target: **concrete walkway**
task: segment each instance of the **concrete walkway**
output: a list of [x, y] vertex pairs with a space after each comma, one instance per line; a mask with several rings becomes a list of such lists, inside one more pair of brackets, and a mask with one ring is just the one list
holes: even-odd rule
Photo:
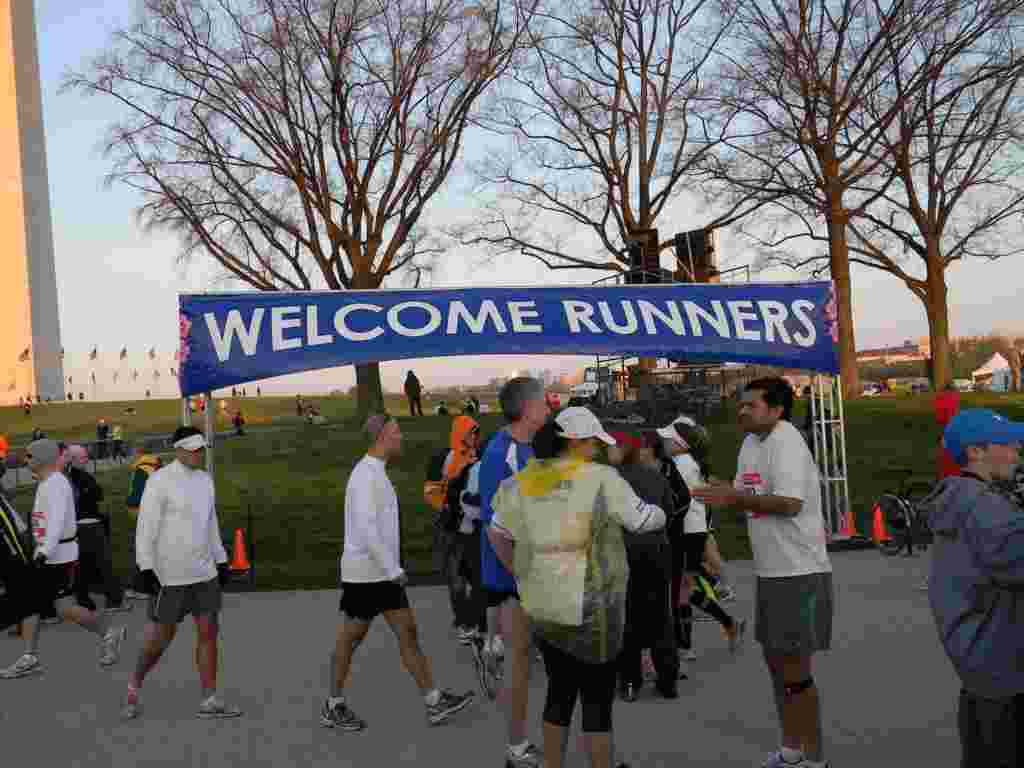
[[[47, 627], [41, 643], [44, 675], [0, 683], [0, 742], [14, 764], [29, 758], [34, 764], [61, 766], [216, 766], [220, 768], [267, 766], [489, 766], [502, 767], [503, 721], [494, 704], [482, 699], [446, 727], [428, 728], [415, 686], [400, 667], [396, 646], [385, 624], [378, 620], [357, 656], [349, 692], [350, 703], [371, 725], [364, 733], [350, 734], [321, 729], [316, 718], [327, 685], [328, 659], [337, 619], [337, 592], [230, 594], [225, 599], [222, 689], [247, 712], [243, 719], [222, 722], [194, 720], [198, 684], [191, 666], [193, 627], [188, 623], [144, 690], [142, 720], [119, 723], [118, 709], [141, 637], [142, 605], [126, 616], [131, 630], [124, 660], [110, 671], [97, 667], [97, 649], [89, 635], [73, 626]], [[925, 565], [922, 559], [887, 558], [869, 551], [834, 554], [837, 612], [833, 652], [821, 657], [815, 672], [823, 697], [828, 756], [835, 768], [908, 765], [955, 768], [959, 762], [955, 707], [958, 684], [940, 648], [924, 595], [915, 590]], [[734, 659], [714, 624], [698, 623], [697, 641], [701, 656], [674, 702], [653, 698], [648, 691], [636, 704], [615, 703], [615, 723], [618, 754], [635, 766], [746, 768], [756, 765], [778, 742], [773, 703], [758, 649], [752, 642]], [[445, 591], [436, 586], [410, 589], [423, 643], [440, 684], [460, 691], [474, 687], [469, 652], [454, 643]], [[753, 581], [749, 563], [737, 562], [729, 570], [741, 598], [730, 606], [738, 615], [749, 615]], [[539, 668], [533, 674], [529, 735], [539, 741], [545, 677]], [[0, 664], [11, 663], [22, 651], [19, 639], [0, 635]], [[583, 766], [585, 762], [574, 737], [569, 766]]]

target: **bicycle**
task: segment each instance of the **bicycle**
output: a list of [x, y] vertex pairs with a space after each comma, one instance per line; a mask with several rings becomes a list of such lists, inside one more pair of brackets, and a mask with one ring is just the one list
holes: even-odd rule
[[934, 482], [914, 475], [914, 470], [903, 468], [889, 471], [904, 475], [896, 490], [882, 494], [873, 508], [873, 516], [876, 509], [880, 511], [891, 538], [878, 542], [878, 548], [883, 554], [892, 556], [905, 551], [906, 556], [913, 556], [915, 543], [922, 551], [931, 543], [932, 534], [927, 522], [927, 515], [920, 507], [920, 502], [930, 494], [934, 487]]

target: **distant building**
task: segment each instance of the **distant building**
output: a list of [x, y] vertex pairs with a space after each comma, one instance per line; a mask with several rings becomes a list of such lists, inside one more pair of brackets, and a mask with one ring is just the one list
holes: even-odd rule
[[930, 344], [927, 337], [916, 341], [906, 340], [902, 345], [882, 348], [862, 350], [857, 353], [857, 362], [879, 362], [884, 363], [922, 361], [927, 360], [930, 356]]

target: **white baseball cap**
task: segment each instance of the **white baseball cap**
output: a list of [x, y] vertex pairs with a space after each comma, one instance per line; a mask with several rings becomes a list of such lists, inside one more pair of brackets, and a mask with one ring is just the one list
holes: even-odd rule
[[578, 439], [598, 438], [607, 445], [616, 445], [616, 440], [606, 432], [597, 417], [588, 409], [584, 407], [571, 407], [565, 409], [558, 414], [555, 421], [559, 428], [560, 434], [567, 438]]

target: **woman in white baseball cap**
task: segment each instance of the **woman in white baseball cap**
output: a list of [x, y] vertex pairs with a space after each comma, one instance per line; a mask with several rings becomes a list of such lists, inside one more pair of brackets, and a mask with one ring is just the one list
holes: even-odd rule
[[640, 500], [616, 470], [593, 461], [603, 445], [616, 444], [593, 413], [579, 406], [563, 410], [538, 433], [534, 441], [535, 458], [523, 471], [503, 483], [493, 501], [495, 513], [487, 534], [500, 560], [517, 578], [523, 608], [531, 620], [545, 664], [549, 682], [544, 714], [544, 757], [547, 768], [561, 768], [576, 699], [580, 697], [585, 747], [594, 768], [610, 768], [612, 761], [612, 710], [617, 674], [617, 658], [622, 647], [628, 568], [622, 528], [639, 533], [664, 527], [665, 511]]

